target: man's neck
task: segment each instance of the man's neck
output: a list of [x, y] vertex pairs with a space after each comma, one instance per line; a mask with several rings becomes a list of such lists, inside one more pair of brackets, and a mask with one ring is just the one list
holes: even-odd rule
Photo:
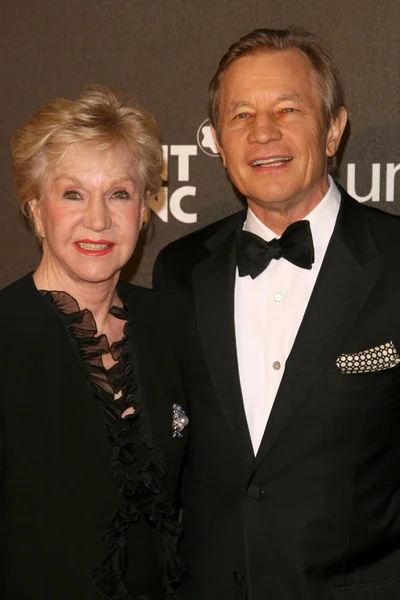
[[290, 224], [303, 219], [316, 208], [329, 191], [330, 183], [327, 177], [313, 192], [305, 193], [303, 197], [296, 197], [283, 202], [261, 202], [248, 198], [247, 201], [249, 207], [258, 219], [267, 227], [277, 235], [280, 236]]

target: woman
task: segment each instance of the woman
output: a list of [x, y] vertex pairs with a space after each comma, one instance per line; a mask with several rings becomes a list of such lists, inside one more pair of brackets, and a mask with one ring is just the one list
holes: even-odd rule
[[37, 269], [0, 292], [0, 327], [3, 350], [0, 371], [1, 460], [2, 474], [0, 493], [1, 600], [85, 600], [103, 598], [114, 600], [156, 600], [167, 597], [180, 598], [178, 582], [183, 570], [175, 551], [179, 530], [173, 505], [186, 439], [180, 429], [187, 423], [185, 386], [181, 376], [181, 338], [182, 306], [151, 291], [118, 283], [120, 271], [133, 252], [142, 223], [145, 203], [159, 191], [163, 155], [152, 117], [120, 93], [95, 86], [76, 101], [61, 99], [46, 104], [12, 139], [16, 186], [21, 208], [31, 220], [42, 247], [42, 259]]

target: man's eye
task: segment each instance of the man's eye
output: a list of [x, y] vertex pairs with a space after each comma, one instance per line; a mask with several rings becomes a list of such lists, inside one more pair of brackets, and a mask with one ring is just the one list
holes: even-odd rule
[[240, 113], [236, 115], [235, 118], [240, 120], [248, 118], [248, 113]]
[[114, 198], [124, 199], [128, 199], [130, 198], [130, 194], [125, 190], [119, 190], [115, 192], [114, 192], [112, 196]]
[[295, 112], [295, 109], [291, 107], [288, 107], [284, 108], [282, 112], [287, 113], [291, 113]]
[[63, 193], [63, 197], [67, 199], [74, 200], [79, 200], [81, 197], [79, 193], [77, 191], [73, 190], [67, 190]]

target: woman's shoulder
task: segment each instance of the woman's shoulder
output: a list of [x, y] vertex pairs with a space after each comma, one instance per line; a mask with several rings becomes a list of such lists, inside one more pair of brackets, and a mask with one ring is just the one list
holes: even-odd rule
[[32, 334], [33, 331], [43, 332], [43, 326], [47, 324], [48, 320], [53, 318], [54, 311], [50, 309], [47, 303], [37, 289], [33, 280], [32, 273], [30, 273], [15, 281], [0, 291], [0, 330], [4, 335], [8, 332], [12, 335], [29, 330]]
[[16, 312], [27, 306], [32, 299], [36, 296], [37, 292], [36, 288], [34, 284], [32, 274], [30, 273], [8, 285], [0, 291], [0, 315], [4, 317], [5, 315], [4, 311], [9, 310], [13, 312]]
[[4, 301], [4, 300], [19, 294], [19, 293], [28, 291], [32, 287], [34, 287], [32, 272], [25, 275], [9, 284], [5, 287], [0, 290], [0, 301]]

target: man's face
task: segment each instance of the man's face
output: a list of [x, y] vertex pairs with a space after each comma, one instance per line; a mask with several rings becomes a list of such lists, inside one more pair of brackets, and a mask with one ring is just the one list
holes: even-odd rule
[[253, 55], [240, 58], [227, 69], [221, 81], [219, 150], [224, 164], [234, 185], [248, 200], [249, 206], [258, 214], [266, 209], [284, 211], [297, 206], [306, 214], [315, 207], [328, 190], [327, 157], [335, 154], [346, 122], [346, 115], [344, 108], [339, 118], [326, 129], [322, 101], [317, 89], [312, 69], [307, 57], [297, 49]]

